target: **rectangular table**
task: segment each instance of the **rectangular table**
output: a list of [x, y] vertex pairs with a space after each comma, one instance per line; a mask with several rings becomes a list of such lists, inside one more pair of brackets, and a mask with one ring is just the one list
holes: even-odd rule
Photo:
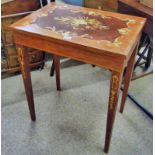
[[124, 79], [124, 90], [122, 100], [123, 107], [126, 99], [130, 80], [131, 78], [134, 61], [142, 29], [146, 21], [144, 18], [137, 17], [98, 10], [68, 5], [51, 3], [51, 4], [37, 11], [15, 23], [10, 26], [14, 33], [14, 39], [17, 46], [19, 59], [26, 93], [30, 114], [32, 121], [36, 120], [32, 88], [29, 64], [27, 48], [25, 47], [30, 47], [45, 51], [54, 55], [54, 64], [56, 71], [56, 76], [57, 90], [60, 90], [60, 67], [59, 56], [62, 56], [81, 61], [87, 63], [96, 65], [103, 68], [109, 69], [111, 72], [110, 91], [107, 117], [107, 121], [105, 141], [104, 152], [108, 153], [112, 132], [116, 111], [122, 77], [124, 69], [126, 68], [126, 73]]

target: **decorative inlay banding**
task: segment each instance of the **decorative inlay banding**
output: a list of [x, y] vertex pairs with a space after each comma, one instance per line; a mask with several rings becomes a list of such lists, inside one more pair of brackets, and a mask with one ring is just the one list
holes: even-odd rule
[[110, 108], [111, 111], [113, 109], [113, 105], [116, 95], [118, 87], [119, 81], [119, 79], [117, 75], [115, 75], [112, 77], [111, 86], [111, 91], [109, 104]]
[[17, 50], [18, 54], [18, 58], [21, 68], [22, 75], [25, 80], [26, 78], [25, 65], [24, 61], [24, 57], [23, 53], [22, 48], [18, 47]]

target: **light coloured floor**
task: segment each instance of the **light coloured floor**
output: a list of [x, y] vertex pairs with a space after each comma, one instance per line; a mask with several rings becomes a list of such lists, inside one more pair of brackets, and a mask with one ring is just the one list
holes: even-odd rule
[[[97, 67], [93, 68], [91, 65], [85, 64], [70, 60], [64, 59], [61, 65], [61, 74], [62, 92], [56, 92], [55, 79], [49, 76], [51, 62], [46, 64], [45, 69], [41, 71], [33, 71], [32, 74], [37, 120], [36, 122], [31, 122], [29, 116], [22, 80], [20, 75], [15, 76], [8, 78], [2, 80], [2, 155], [104, 155], [103, 149], [106, 123], [107, 106], [109, 90], [109, 84], [110, 72]], [[153, 134], [152, 120], [147, 116], [129, 100], [127, 100], [125, 110], [123, 114], [121, 114], [117, 111], [112, 140], [109, 155], [151, 155], [153, 151], [152, 146], [153, 142], [152, 138]], [[148, 101], [147, 105], [152, 106], [152, 75], [141, 79], [141, 84], [134, 81], [134, 88], [131, 90], [135, 90], [134, 94], [143, 101]]]

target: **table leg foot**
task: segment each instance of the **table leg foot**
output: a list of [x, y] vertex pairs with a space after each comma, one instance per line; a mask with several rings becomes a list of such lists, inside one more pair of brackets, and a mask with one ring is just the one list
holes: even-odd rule
[[104, 152], [107, 153], [108, 153], [111, 139], [113, 126], [115, 118], [116, 111], [118, 99], [119, 95], [120, 87], [122, 79], [122, 73], [124, 72], [120, 73], [112, 71], [112, 73], [110, 85], [110, 89], [109, 102], [108, 106], [107, 121], [106, 130], [105, 141]]
[[27, 99], [29, 110], [32, 122], [33, 121], [35, 121], [36, 120], [35, 109], [33, 95], [33, 93], [31, 79], [30, 70], [29, 59], [29, 55], [27, 49], [26, 51], [26, 47], [22, 46], [17, 46], [18, 56], [19, 61], [21, 69], [24, 85]]

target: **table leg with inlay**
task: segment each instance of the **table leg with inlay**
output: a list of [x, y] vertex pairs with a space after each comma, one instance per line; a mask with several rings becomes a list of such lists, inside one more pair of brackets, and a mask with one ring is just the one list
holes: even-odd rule
[[18, 57], [21, 69], [23, 79], [25, 90], [26, 95], [29, 109], [32, 122], [33, 121], [35, 121], [36, 120], [35, 109], [33, 95], [32, 85], [30, 71], [29, 59], [29, 55], [26, 47], [18, 45], [17, 48], [18, 53]]
[[110, 87], [109, 102], [108, 106], [107, 121], [106, 130], [105, 141], [104, 152], [107, 153], [108, 153], [111, 139], [113, 126], [115, 118], [116, 111], [117, 107], [118, 100], [120, 89], [120, 87], [122, 80], [123, 71], [121, 72], [112, 71], [111, 76]]
[[[35, 107], [34, 103], [33, 92], [31, 78], [29, 58], [29, 54], [26, 47], [19, 45], [17, 45], [18, 57], [19, 62], [21, 70], [24, 86], [27, 100], [30, 114], [31, 120], [34, 121], [36, 120]], [[61, 90], [60, 81], [60, 61], [59, 56], [55, 55], [54, 54], [53, 59], [55, 68], [56, 76], [56, 82], [57, 90]]]

